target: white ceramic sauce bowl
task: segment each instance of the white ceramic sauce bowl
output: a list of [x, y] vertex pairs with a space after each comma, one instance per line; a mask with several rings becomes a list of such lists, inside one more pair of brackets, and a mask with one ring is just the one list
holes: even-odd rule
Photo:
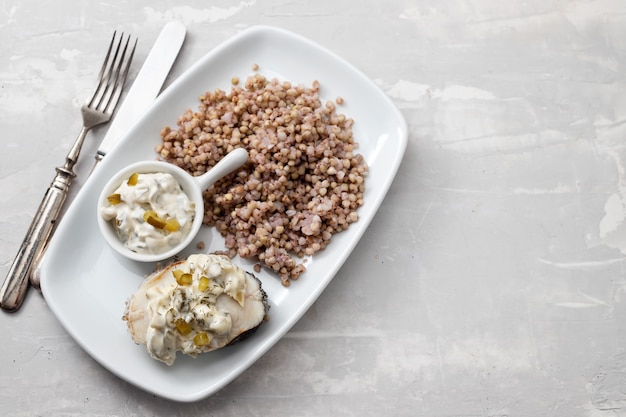
[[[103, 189], [98, 199], [97, 212], [98, 225], [102, 235], [111, 248], [120, 254], [132, 260], [143, 262], [155, 262], [164, 260], [176, 255], [189, 245], [200, 229], [203, 221], [204, 213], [204, 204], [202, 192], [208, 188], [218, 180], [243, 165], [248, 159], [248, 152], [242, 148], [237, 148], [232, 151], [207, 172], [201, 176], [195, 177], [175, 165], [166, 162], [156, 161], [143, 161], [134, 163], [121, 170], [109, 180]], [[120, 239], [111, 221], [104, 220], [100, 212], [101, 208], [108, 205], [107, 198], [125, 181], [135, 172], [140, 174], [161, 172], [170, 174], [174, 177], [190, 200], [195, 203], [195, 213], [191, 228], [178, 245], [172, 247], [165, 252], [153, 254], [149, 253], [138, 253], [129, 249]]]

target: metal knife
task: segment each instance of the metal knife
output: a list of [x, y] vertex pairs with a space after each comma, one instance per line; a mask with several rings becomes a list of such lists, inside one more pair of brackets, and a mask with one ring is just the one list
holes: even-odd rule
[[[125, 132], [146, 110], [158, 95], [169, 72], [178, 55], [186, 35], [186, 28], [182, 23], [173, 21], [165, 25], [154, 44], [125, 97], [95, 155], [95, 163], [91, 172], [96, 168], [98, 164], [113, 147]], [[47, 242], [41, 256], [35, 260], [30, 277], [30, 283], [39, 290], [41, 274], [40, 265], [47, 247]]]
[[167, 76], [179, 52], [185, 37], [186, 29], [182, 23], [176, 22], [170, 22], [162, 30], [139, 72], [98, 149], [95, 156], [96, 162], [94, 168], [113, 147], [127, 129], [139, 118], [158, 95]]

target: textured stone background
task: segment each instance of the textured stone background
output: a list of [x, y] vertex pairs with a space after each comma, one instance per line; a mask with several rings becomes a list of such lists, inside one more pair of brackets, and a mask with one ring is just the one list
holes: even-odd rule
[[[32, 292], [18, 314], [1, 314], [0, 414], [15, 416], [393, 416], [500, 417], [509, 416], [605, 417], [626, 416], [626, 3], [622, 0], [470, 0], [314, 1], [260, 0], [238, 1], [132, 1], [105, 2], [6, 0], [0, 9], [0, 193], [0, 274], [5, 276], [40, 199], [80, 127], [79, 106], [90, 92], [101, 61], [101, 49], [114, 29], [130, 31], [145, 41], [137, 56], [142, 60], [165, 22], [178, 19], [189, 28], [186, 42], [168, 83], [213, 47], [252, 24], [275, 25], [299, 33], [328, 48], [358, 67], [390, 96], [406, 117], [410, 130], [409, 146], [395, 181], [364, 238], [318, 301], [280, 342], [238, 379], [210, 398], [190, 405], [164, 401], [124, 383], [95, 362], [68, 336], [38, 293]], [[84, 176], [105, 127], [92, 131], [78, 170]]]

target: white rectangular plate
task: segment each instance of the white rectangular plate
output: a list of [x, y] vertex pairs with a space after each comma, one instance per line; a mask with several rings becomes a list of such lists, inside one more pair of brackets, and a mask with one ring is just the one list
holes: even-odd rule
[[[344, 60], [306, 39], [277, 28], [256, 26], [243, 31], [208, 53], [162, 93], [145, 115], [125, 134], [116, 148], [108, 154], [77, 195], [56, 232], [42, 266], [41, 288], [49, 306], [73, 338], [97, 361], [124, 380], [158, 396], [178, 401], [193, 401], [209, 396], [233, 380], [273, 346], [303, 315], [332, 279], [360, 239], [380, 205], [397, 171], [407, 144], [407, 128], [403, 116], [377, 86]], [[270, 319], [248, 340], [194, 359], [180, 355], [175, 364], [169, 367], [149, 357], [144, 348], [133, 343], [121, 318], [128, 299], [136, 290], [144, 276], [154, 270], [154, 264], [140, 264], [121, 258], [109, 248], [98, 232], [96, 200], [107, 179], [124, 166], [139, 160], [156, 159], [154, 148], [160, 141], [160, 131], [164, 125], [175, 126], [178, 118], [188, 108], [196, 110], [201, 93], [219, 88], [229, 91], [232, 77], [244, 79], [253, 73], [252, 64], [259, 65], [258, 72], [268, 77], [310, 86], [315, 79], [321, 83], [320, 94], [323, 102], [341, 96], [346, 102], [337, 109], [355, 120], [353, 133], [369, 166], [363, 205], [359, 210], [360, 219], [347, 230], [335, 236], [327, 248], [307, 260], [307, 271], [289, 287], [282, 286], [279, 278], [264, 270], [256, 275], [261, 279], [270, 299]], [[205, 227], [183, 255], [196, 251], [196, 242], [202, 240], [206, 245], [205, 251], [224, 250], [223, 238], [213, 229]], [[252, 262], [236, 259], [242, 266], [251, 271]]]

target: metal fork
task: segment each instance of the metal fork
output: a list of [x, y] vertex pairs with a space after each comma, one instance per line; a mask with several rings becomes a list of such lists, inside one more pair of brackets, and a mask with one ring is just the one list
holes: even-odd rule
[[73, 179], [76, 175], [73, 170], [78, 158], [87, 133], [93, 127], [109, 121], [120, 98], [130, 67], [137, 43], [137, 38], [131, 46], [129, 34], [124, 41], [123, 32], [119, 37], [114, 31], [104, 62], [100, 71], [98, 85], [93, 95], [81, 108], [83, 127], [67, 155], [63, 166], [56, 168], [56, 174], [43, 199], [36, 213], [5, 280], [0, 290], [0, 308], [10, 312], [16, 311], [21, 305], [27, 292], [31, 267], [41, 255], [58, 218]]

